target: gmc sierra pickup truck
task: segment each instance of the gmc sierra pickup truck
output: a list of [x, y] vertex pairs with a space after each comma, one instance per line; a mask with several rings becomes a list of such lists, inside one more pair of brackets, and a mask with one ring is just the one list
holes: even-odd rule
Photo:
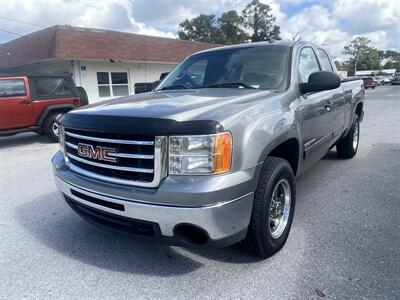
[[81, 87], [76, 87], [71, 75], [42, 74], [18, 75], [9, 75], [0, 75], [0, 136], [8, 136], [23, 132], [32, 131], [41, 134], [46, 134], [53, 142], [58, 142], [58, 125], [56, 121], [57, 116], [78, 107], [88, 104], [88, 100], [85, 90]]
[[222, 247], [241, 242], [244, 248], [262, 257], [270, 257], [285, 244], [292, 223], [296, 200], [295, 179], [335, 147], [339, 158], [352, 158], [357, 152], [359, 144], [360, 123], [363, 117], [364, 88], [362, 80], [352, 79], [341, 81], [331, 59], [325, 50], [313, 44], [302, 42], [278, 42], [270, 44], [261, 42], [217, 48], [193, 54], [176, 67], [152, 92], [95, 104], [67, 113], [60, 121], [60, 150], [52, 159], [56, 183], [70, 207], [85, 219], [98, 225], [137, 236], [159, 239], [171, 244], [211, 247]]

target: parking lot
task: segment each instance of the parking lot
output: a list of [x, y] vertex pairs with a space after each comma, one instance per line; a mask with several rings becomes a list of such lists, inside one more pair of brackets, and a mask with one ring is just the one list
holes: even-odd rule
[[353, 160], [338, 160], [334, 149], [309, 171], [298, 179], [296, 212], [292, 229], [286, 246], [272, 258], [262, 261], [241, 252], [238, 246], [217, 250], [189, 249], [159, 245], [150, 241], [138, 241], [119, 236], [95, 227], [74, 214], [58, 194], [53, 180], [50, 161], [58, 146], [47, 141], [46, 137], [28, 133], [0, 139], [0, 299], [43, 298], [85, 299], [134, 298], [259, 298], [268, 299], [291, 298], [367, 298], [371, 299], [398, 298], [400, 291], [400, 86], [383, 86], [366, 92], [365, 115], [361, 128], [360, 150]]

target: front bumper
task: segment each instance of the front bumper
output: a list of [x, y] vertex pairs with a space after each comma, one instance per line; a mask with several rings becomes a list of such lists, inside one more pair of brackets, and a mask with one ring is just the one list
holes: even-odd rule
[[[199, 229], [207, 236], [204, 245], [226, 246], [234, 243], [244, 238], [250, 220], [256, 183], [253, 178], [257, 171], [257, 167], [251, 170], [242, 171], [216, 177], [208, 176], [201, 176], [197, 179], [184, 176], [164, 181], [158, 189], [138, 189], [110, 184], [84, 177], [69, 170], [63, 162], [62, 156], [59, 152], [53, 159], [53, 166], [56, 184], [72, 208], [83, 217], [101, 225], [110, 225], [110, 222], [97, 222], [106, 219], [115, 223], [147, 223], [154, 227], [153, 235], [168, 240], [172, 244], [190, 244], [181, 236], [177, 234], [177, 228], [188, 225]], [[178, 202], [176, 198], [170, 201], [172, 195], [178, 196]], [[242, 189], [239, 195], [238, 185]], [[183, 206], [185, 198], [188, 204]]]

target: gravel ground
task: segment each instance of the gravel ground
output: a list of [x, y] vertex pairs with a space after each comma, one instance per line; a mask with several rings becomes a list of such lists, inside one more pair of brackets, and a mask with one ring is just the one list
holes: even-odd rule
[[48, 143], [46, 138], [32, 134], [24, 134], [0, 139], [0, 299], [51, 299], [168, 298], [172, 299], [195, 298], [256, 298], [271, 299], [294, 298], [345, 298], [394, 299], [400, 296], [400, 86], [385, 86], [367, 91], [364, 121], [361, 128], [360, 150], [353, 160], [338, 160], [334, 150], [298, 180], [296, 213], [291, 233], [285, 247], [272, 258], [262, 261], [243, 253], [235, 246], [226, 249], [210, 250], [188, 249], [158, 245], [153, 242], [131, 240], [99, 229], [83, 221], [70, 210], [60, 197], [53, 182], [50, 160], [58, 145]]

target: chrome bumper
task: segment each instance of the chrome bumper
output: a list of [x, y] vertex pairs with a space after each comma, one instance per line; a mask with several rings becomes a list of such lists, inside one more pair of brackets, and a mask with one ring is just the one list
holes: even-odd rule
[[[145, 221], [157, 223], [163, 236], [170, 237], [174, 236], [174, 229], [177, 224], [192, 224], [205, 230], [211, 240], [218, 240], [233, 236], [244, 230], [248, 227], [252, 210], [253, 198], [253, 192], [232, 200], [223, 202], [212, 205], [193, 207], [171, 206], [136, 202], [131, 199], [118, 198], [105, 194], [87, 190], [81, 188], [55, 176], [56, 185], [63, 194], [77, 202], [95, 209], [123, 217]], [[90, 202], [77, 196], [73, 191], [77, 192], [84, 195], [105, 201], [118, 204], [123, 205], [124, 211], [114, 209]]]

